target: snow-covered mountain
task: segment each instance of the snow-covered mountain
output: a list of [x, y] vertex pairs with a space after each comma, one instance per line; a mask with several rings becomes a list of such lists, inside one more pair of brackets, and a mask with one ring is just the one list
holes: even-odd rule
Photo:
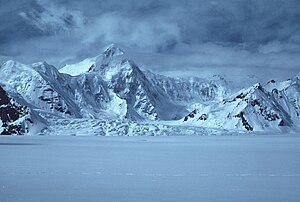
[[[18, 99], [27, 110], [26, 116], [40, 116], [53, 120], [52, 125], [58, 123], [55, 119], [59, 120], [70, 119], [81, 119], [86, 121], [91, 119], [108, 120], [118, 123], [133, 125], [134, 122], [155, 124], [159, 121], [163, 121], [171, 126], [214, 128], [224, 130], [258, 131], [273, 130], [281, 131], [290, 130], [297, 130], [297, 126], [300, 122], [300, 92], [299, 75], [292, 79], [282, 82], [270, 81], [266, 85], [256, 84], [246, 89], [235, 92], [236, 86], [230, 88], [231, 84], [224, 77], [218, 76], [206, 79], [196, 78], [172, 78], [141, 70], [136, 63], [132, 61], [124, 51], [115, 45], [109, 45], [102, 53], [95, 57], [86, 59], [76, 64], [67, 65], [58, 71], [55, 67], [43, 62], [27, 65], [12, 61], [8, 61], [0, 67], [0, 82], [17, 95]], [[145, 128], [140, 124], [138, 128]]]
[[279, 82], [278, 84], [273, 80], [264, 86], [258, 83], [247, 89], [244, 89], [233, 95], [223, 100], [222, 102], [196, 109], [183, 118], [182, 122], [191, 123], [201, 126], [214, 127], [212, 128], [234, 129], [252, 131], [256, 131], [275, 130], [284, 131], [293, 129], [297, 130], [300, 122], [299, 111], [299, 92], [300, 88], [299, 83], [299, 78], [296, 77], [284, 82]]
[[172, 101], [167, 95], [165, 91], [154, 83], [147, 79], [146, 75], [142, 72], [134, 62], [121, 56], [124, 54], [122, 50], [112, 45], [105, 49], [103, 53], [92, 59], [86, 59], [95, 63], [89, 63], [85, 66], [81, 63], [68, 66], [59, 71], [54, 67], [44, 62], [37, 63], [30, 65], [26, 65], [13, 61], [8, 61], [2, 65], [0, 72], [1, 76], [0, 81], [5, 84], [10, 86], [23, 96], [26, 101], [37, 108], [46, 116], [72, 117], [81, 118], [81, 117], [90, 118], [108, 117], [113, 118], [126, 118], [132, 120], [166, 120], [179, 119], [188, 112], [184, 106]]
[[0, 87], [0, 135], [10, 135], [15, 134], [19, 135], [30, 134], [35, 134], [39, 132], [46, 127], [47, 124], [45, 120], [38, 115], [38, 113], [33, 110], [29, 104], [24, 101], [20, 95], [12, 91], [8, 91], [4, 89], [5, 85], [1, 84]]
[[59, 73], [56, 68], [44, 62], [42, 63], [37, 63], [30, 65], [26, 65], [13, 61], [8, 61], [4, 63], [0, 69], [0, 74], [1, 76], [0, 81], [5, 84], [10, 86], [23, 96], [26, 101], [36, 107], [48, 113], [56, 113], [68, 117], [72, 116], [79, 117], [81, 116], [79, 112], [80, 110], [71, 98], [70, 95], [68, 85], [69, 82], [68, 77]]
[[178, 119], [184, 115], [187, 111], [184, 106], [172, 101], [167, 95], [164, 90], [148, 79], [146, 76], [132, 60], [126, 58], [126, 56], [121, 49], [113, 45], [107, 47], [102, 54], [96, 57], [85, 60], [77, 64], [67, 65], [59, 71], [62, 73], [71, 74], [79, 78], [87, 76], [94, 78], [94, 83], [95, 80], [104, 82], [106, 85], [106, 90], [110, 98], [113, 96], [118, 98], [122, 103], [119, 104], [125, 113], [123, 113], [124, 117], [133, 120], [140, 120], [144, 119], [157, 120], [167, 120]]
[[143, 71], [131, 60], [128, 57], [124, 51], [114, 45], [110, 45], [98, 56], [86, 59], [76, 64], [67, 65], [59, 72], [79, 77], [88, 75], [94, 78], [102, 79], [107, 85], [109, 91], [125, 102], [126, 106], [126, 117], [135, 120], [145, 119], [156, 120], [169, 120], [178, 119], [187, 113], [192, 103], [204, 102], [222, 98], [226, 92], [226, 87], [225, 82], [221, 79], [210, 80], [210, 81], [198, 78], [186, 79], [177, 79], [155, 74], [148, 71]]

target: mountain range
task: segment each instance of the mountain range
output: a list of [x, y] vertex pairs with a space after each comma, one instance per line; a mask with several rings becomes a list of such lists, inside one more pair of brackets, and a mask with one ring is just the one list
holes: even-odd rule
[[[0, 129], [0, 134], [45, 134], [59, 123], [76, 121], [95, 122], [95, 120], [107, 120], [111, 123], [121, 123], [127, 127], [127, 132], [118, 134], [130, 135], [128, 127], [137, 127], [146, 124], [149, 132], [150, 126], [165, 125], [169, 128], [187, 127], [209, 129], [236, 131], [277, 131], [282, 132], [299, 130], [300, 116], [300, 74], [286, 81], [280, 82], [272, 80], [263, 85], [259, 83], [236, 92], [227, 80], [221, 76], [217, 76], [205, 79], [201, 78], [174, 78], [161, 75], [145, 70], [141, 70], [137, 64], [121, 49], [113, 44], [104, 49], [102, 53], [95, 57], [86, 59], [76, 64], [67, 65], [59, 70], [55, 67], [44, 62], [27, 65], [12, 61], [5, 62], [0, 69], [0, 110], [1, 114]], [[100, 135], [109, 135], [108, 129]]]

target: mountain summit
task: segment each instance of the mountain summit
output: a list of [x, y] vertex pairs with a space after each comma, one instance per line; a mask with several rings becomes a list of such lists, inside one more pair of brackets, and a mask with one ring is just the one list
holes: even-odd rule
[[72, 64], [68, 64], [59, 70], [62, 73], [68, 74], [72, 76], [76, 76], [90, 71], [94, 69], [96, 66], [100, 66], [108, 63], [115, 59], [117, 56], [121, 56], [125, 54], [125, 52], [114, 44], [112, 44], [103, 49], [103, 50], [100, 54], [96, 56], [91, 58], [87, 58], [84, 60], [78, 63]]
[[105, 48], [102, 54], [107, 58], [117, 56], [123, 55], [124, 53], [124, 51], [120, 48], [114, 44], [111, 44]]

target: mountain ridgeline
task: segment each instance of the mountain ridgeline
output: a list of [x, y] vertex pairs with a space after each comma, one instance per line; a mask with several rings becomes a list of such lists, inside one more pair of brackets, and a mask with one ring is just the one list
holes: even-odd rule
[[[1, 116], [0, 129], [0, 134], [28, 134], [31, 128], [37, 128], [41, 130], [49, 124], [44, 120], [65, 119], [96, 119], [125, 120], [138, 122], [153, 121], [167, 121], [177, 125], [192, 125], [202, 127], [250, 131], [278, 130], [283, 131], [296, 129], [299, 122], [300, 106], [300, 95], [299, 76], [284, 82], [271, 81], [265, 86], [258, 84], [231, 95], [231, 90], [225, 79], [219, 76], [211, 79], [191, 78], [173, 78], [160, 75], [147, 71], [143, 71], [118, 47], [110, 45], [99, 55], [93, 58], [88, 58], [77, 64], [67, 65], [59, 70], [53, 66], [43, 62], [26, 65], [13, 61], [8, 61], [1, 66], [0, 71], [1, 94], [0, 103]], [[31, 127], [36, 124], [40, 127]]]

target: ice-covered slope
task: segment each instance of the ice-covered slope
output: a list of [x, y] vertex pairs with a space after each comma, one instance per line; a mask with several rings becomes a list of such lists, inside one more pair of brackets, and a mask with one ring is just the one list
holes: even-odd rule
[[69, 83], [72, 93], [72, 98], [77, 105], [80, 110], [80, 114], [84, 117], [91, 118], [98, 118], [106, 116], [110, 118], [124, 118], [126, 114], [127, 102], [123, 100], [115, 95], [110, 89], [107, 82], [104, 81], [101, 76], [93, 73], [86, 73], [74, 77], [70, 77]]
[[4, 63], [0, 69], [0, 76], [1, 74], [0, 82], [12, 87], [14, 89], [20, 94], [21, 94], [26, 101], [34, 106], [43, 110], [50, 113], [55, 113], [64, 116], [73, 116], [80, 117], [80, 114], [78, 113], [79, 109], [72, 100], [69, 95], [68, 88], [68, 80], [62, 75], [58, 72], [56, 68], [46, 63], [36, 63], [32, 65], [26, 65], [13, 61], [8, 61]]
[[273, 96], [277, 98], [278, 101], [281, 105], [283, 109], [289, 113], [293, 120], [297, 121], [300, 117], [300, 77], [297, 76], [295, 77], [286, 81], [281, 82], [277, 82], [273, 80], [267, 83], [266, 87], [270, 93], [271, 91], [273, 95]]
[[137, 118], [135, 112], [142, 118], [153, 119], [151, 120], [162, 119], [164, 120], [177, 119], [185, 113], [184, 107], [177, 104], [167, 97], [165, 92], [160, 88], [148, 80], [148, 79], [145, 75], [138, 67], [134, 62], [126, 59], [119, 61], [113, 61], [105, 68], [100, 69], [100, 73], [104, 76], [104, 79], [108, 82], [114, 93], [119, 97], [127, 101], [128, 107], [128, 116], [135, 119]]
[[204, 126], [228, 129], [234, 129], [252, 131], [277, 130], [282, 131], [293, 129], [297, 129], [299, 122], [299, 79], [292, 81], [276, 84], [277, 88], [273, 88], [276, 82], [272, 81], [266, 85], [266, 88], [259, 84], [257, 84], [247, 89], [242, 90], [239, 92], [217, 104], [194, 110], [182, 120], [183, 122], [196, 124], [200, 126]]
[[14, 92], [5, 90], [3, 83], [0, 86], [0, 135], [14, 135], [35, 134], [39, 132], [46, 127], [47, 123], [44, 119], [40, 117], [20, 95]]
[[216, 76], [209, 79], [204, 79], [195, 77], [187, 78], [174, 78], [152, 73], [146, 70], [146, 75], [149, 80], [156, 86], [164, 91], [170, 99], [178, 103], [186, 104], [199, 103], [211, 102], [212, 101], [221, 100], [225, 97], [228, 92], [228, 86], [225, 80], [221, 77]]

